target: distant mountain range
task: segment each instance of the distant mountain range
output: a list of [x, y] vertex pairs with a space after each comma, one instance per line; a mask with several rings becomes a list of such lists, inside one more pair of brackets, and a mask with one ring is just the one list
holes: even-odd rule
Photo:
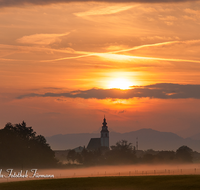
[[[154, 149], [155, 150], [177, 150], [180, 146], [185, 145], [191, 148], [195, 151], [196, 151], [200, 152], [200, 141], [198, 137], [188, 138], [183, 138], [179, 136], [176, 134], [169, 132], [162, 132], [151, 129], [140, 129], [140, 130], [124, 133], [110, 132], [110, 146], [115, 145], [117, 141], [122, 140], [126, 140], [130, 143], [132, 143], [135, 147], [136, 143], [136, 138], [138, 138], [139, 146], [138, 146], [140, 150]], [[87, 146], [89, 142], [90, 138], [98, 138], [100, 137], [100, 133], [81, 133], [77, 134], [66, 134], [64, 135], [60, 134], [49, 137], [46, 137], [47, 143], [50, 143], [49, 144], [53, 150], [64, 150], [71, 149], [75, 148], [79, 146]]]
[[196, 134], [190, 137], [191, 139], [196, 140], [200, 140], [200, 133], [199, 133], [197, 134]]

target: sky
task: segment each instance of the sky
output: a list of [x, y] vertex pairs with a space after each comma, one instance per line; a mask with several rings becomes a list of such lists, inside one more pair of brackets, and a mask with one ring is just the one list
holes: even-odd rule
[[81, 0], [77, 1], [67, 0], [0, 0], [0, 128], [4, 127], [6, 123], [10, 122], [14, 124], [24, 121], [39, 134], [46, 136], [58, 134], [97, 132], [102, 125], [104, 114], [107, 120], [109, 130], [123, 133], [144, 128], [150, 128], [160, 131], [173, 132], [184, 137], [188, 137], [200, 132], [200, 34], [200, 0], [113, 0], [97, 1]]

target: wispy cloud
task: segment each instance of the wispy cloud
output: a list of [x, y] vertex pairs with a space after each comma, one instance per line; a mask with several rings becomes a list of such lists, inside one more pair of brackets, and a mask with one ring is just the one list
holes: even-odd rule
[[[77, 51], [69, 47], [60, 49], [55, 49], [47, 45], [55, 42], [60, 37], [64, 36], [70, 33], [65, 33], [61, 34], [36, 34], [22, 37], [17, 41], [26, 44], [33, 44], [33, 46], [8, 45], [0, 44], [0, 52], [3, 54], [0, 56], [0, 60], [7, 61], [31, 61], [31, 59], [18, 59], [6, 58], [7, 55], [16, 54], [14, 53], [46, 52], [50, 54], [57, 54], [61, 53], [67, 56], [54, 59], [41, 59], [37, 61], [44, 62], [53, 62], [67, 60], [77, 59], [91, 57], [99, 57], [104, 59], [116, 61], [133, 60], [139, 59], [142, 60], [151, 60], [162, 61], [177, 62], [181, 62], [200, 63], [199, 57], [194, 55], [195, 59], [192, 58], [191, 51], [188, 51], [187, 58], [182, 54], [182, 50], [186, 51], [188, 49], [193, 50], [193, 52], [197, 52], [200, 45], [200, 40], [176, 41], [170, 41], [158, 43], [150, 44], [146, 44], [129, 48], [123, 48], [118, 50], [105, 52], [100, 53], [100, 52], [81, 51]], [[173, 52], [173, 49], [180, 50], [177, 54], [175, 58], [167, 56], [165, 52]], [[145, 49], [143, 56], [137, 56], [137, 54], [141, 54]], [[159, 56], [156, 56], [154, 52], [159, 52]], [[5, 52], [1, 52], [1, 50], [6, 50]], [[148, 56], [148, 52], [150, 52], [150, 56]]]
[[0, 3], [0, 7], [18, 6], [30, 4], [37, 5], [44, 5], [53, 4], [62, 3], [79, 2], [108, 2], [121, 3], [128, 2], [133, 3], [131, 2], [138, 3], [174, 3], [185, 2], [200, 1], [198, 0], [1, 0]]
[[[129, 60], [136, 60], [134, 59], [147, 60], [167, 61], [174, 62], [183, 62], [200, 63], [200, 60], [196, 59], [169, 58], [167, 58], [163, 55], [162, 57], [162, 51], [159, 57], [151, 56], [136, 56], [137, 52], [136, 53], [133, 51], [139, 50], [148, 49], [147, 53], [149, 50], [157, 51], [157, 49], [155, 50], [152, 48], [160, 48], [163, 50], [174, 47], [177, 49], [177, 46], [182, 47], [194, 47], [197, 49], [200, 45], [200, 40], [178, 41], [171, 41], [151, 44], [147, 44], [133, 47], [131, 48], [127, 48], [114, 51], [105, 52], [101, 53], [97, 52], [79, 51], [77, 51], [71, 48], [55, 49], [52, 48], [44, 45], [55, 42], [57, 38], [67, 35], [69, 33], [65, 33], [63, 34], [37, 34], [29, 36], [24, 36], [23, 38], [17, 39], [24, 43], [31, 43], [39, 46], [20, 46], [6, 45], [0, 44], [0, 49], [3, 48], [9, 49], [13, 50], [13, 53], [22, 52], [26, 51], [27, 52], [38, 51], [38, 52], [42, 51], [49, 52], [55, 52], [59, 53], [68, 54], [68, 56], [54, 59], [44, 60], [40, 60], [40, 62], [51, 62], [67, 60], [83, 58], [96, 56], [97, 57], [118, 61]], [[8, 61], [20, 61], [19, 59], [12, 59], [10, 58], [8, 59], [2, 56], [1, 55], [1, 60]], [[129, 55], [125, 54], [122, 53], [126, 53], [130, 51]], [[23, 60], [22, 61], [27, 61], [25, 60], [21, 59]]]
[[69, 34], [69, 32], [61, 34], [37, 34], [26, 36], [21, 37], [23, 38], [17, 39], [17, 41], [18, 43], [29, 44], [46, 45], [47, 45], [57, 42], [55, 41], [59, 41], [59, 37], [61, 37], [65, 36]]
[[196, 10], [188, 8], [187, 8], [183, 11], [187, 14], [183, 16], [185, 17], [184, 18], [187, 20], [193, 20], [194, 21], [199, 20], [200, 16], [200, 10]]
[[[124, 55], [119, 53], [121, 53], [128, 52], [145, 48], [160, 47], [169, 47], [175, 45], [193, 45], [197, 44], [197, 46], [200, 42], [200, 40], [193, 40], [189, 41], [174, 41], [164, 42], [152, 44], [147, 44], [139, 46], [136, 46], [131, 48], [123, 49], [115, 51], [107, 52], [103, 53], [93, 52], [75, 51], [75, 53], [79, 54], [78, 56], [69, 57], [65, 57], [51, 60], [44, 60], [41, 62], [63, 61], [61, 60], [75, 59], [93, 56], [95, 56], [112, 59], [118, 60], [123, 59], [140, 59], [157, 60], [166, 61], [183, 62], [187, 62], [200, 63], [200, 60], [181, 59], [158, 57], [139, 56], [129, 55]], [[81, 54], [83, 55], [79, 55]]]
[[114, 6], [107, 6], [102, 8], [98, 8], [87, 11], [86, 12], [74, 13], [76, 16], [85, 17], [83, 16], [98, 15], [105, 15], [118, 13], [122, 11], [128, 10], [136, 6], [131, 5], [127, 6], [116, 5]]
[[189, 84], [185, 85], [169, 83], [158, 83], [160, 84], [156, 84], [144, 86], [136, 86], [132, 89], [127, 90], [113, 89], [91, 89], [83, 91], [79, 90], [65, 93], [50, 93], [38, 94], [34, 93], [22, 95], [16, 98], [19, 99], [34, 97], [58, 97], [75, 98], [92, 99], [90, 98], [99, 99], [128, 99], [136, 97], [139, 98], [144, 98], [149, 97], [147, 98], [169, 99], [182, 99], [191, 98], [200, 99], [200, 85], [193, 85]]

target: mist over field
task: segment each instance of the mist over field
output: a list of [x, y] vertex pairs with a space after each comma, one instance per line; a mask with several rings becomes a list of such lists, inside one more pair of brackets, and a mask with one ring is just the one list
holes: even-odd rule
[[[103, 166], [91, 167], [87, 167], [76, 169], [38, 169], [37, 172], [38, 175], [54, 175], [54, 179], [61, 178], [71, 178], [100, 177], [121, 176], [142, 176], [163, 175], [186, 175], [190, 174], [195, 175], [199, 175], [200, 173], [200, 164], [182, 164], [166, 165], [162, 164], [164, 165], [128, 165], [124, 166], [120, 165], [116, 166]], [[30, 177], [26, 178], [0, 178], [0, 182], [22, 181], [27, 180], [34, 180], [43, 179], [45, 178], [28, 178]], [[31, 173], [31, 169], [27, 169], [28, 171], [28, 176], [32, 177], [33, 173]], [[14, 170], [12, 171], [17, 173], [21, 171], [21, 169], [12, 169]], [[8, 173], [4, 169], [1, 174], [8, 175]], [[25, 173], [26, 169], [21, 172]], [[51, 179], [53, 178], [48, 178]]]
[[129, 165], [121, 166], [123, 165], [113, 166], [104, 166], [90, 167], [78, 169], [56, 169], [44, 170], [40, 170], [39, 173], [49, 173], [54, 174], [55, 178], [74, 177], [84, 177], [113, 176], [128, 176], [149, 175], [167, 175], [172, 174], [176, 175], [187, 174], [200, 174], [200, 164], [176, 164], [172, 165]]

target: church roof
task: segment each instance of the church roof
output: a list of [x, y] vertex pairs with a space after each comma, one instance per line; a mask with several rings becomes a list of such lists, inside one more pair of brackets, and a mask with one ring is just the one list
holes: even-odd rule
[[90, 150], [95, 150], [101, 147], [101, 138], [91, 138], [88, 144], [87, 149]]

